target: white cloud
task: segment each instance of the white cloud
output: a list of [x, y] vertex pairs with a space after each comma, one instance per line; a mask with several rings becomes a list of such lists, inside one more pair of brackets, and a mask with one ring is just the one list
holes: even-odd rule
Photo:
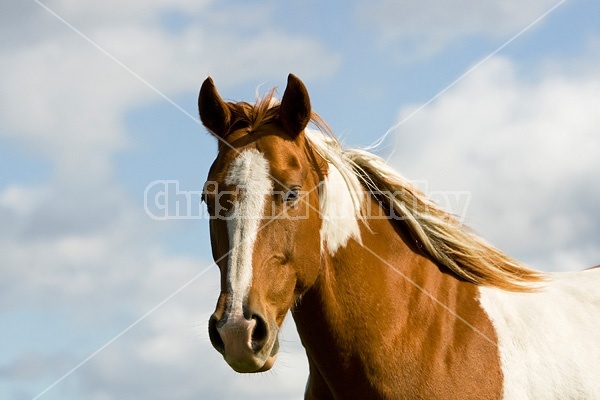
[[[272, 371], [257, 375], [241, 375], [232, 371], [208, 342], [206, 330], [207, 313], [198, 327], [191, 328], [190, 316], [197, 312], [197, 298], [190, 294], [162, 308], [134, 334], [124, 337], [97, 357], [86, 368], [82, 368], [80, 381], [88, 398], [120, 398], [127, 394], [137, 398], [172, 399], [217, 398], [224, 399], [250, 398], [273, 399], [301, 399], [308, 373], [307, 363], [294, 328], [293, 336], [284, 332], [287, 339], [293, 338], [293, 343], [286, 342], [278, 361]], [[196, 339], [190, 333], [194, 330], [201, 330], [202, 334]]]
[[207, 7], [216, 2], [209, 0], [202, 0], [198, 1], [186, 0], [136, 0], [125, 2], [117, 0], [109, 0], [101, 2], [94, 1], [84, 4], [75, 0], [57, 0], [53, 1], [40, 1], [50, 8], [60, 10], [60, 14], [66, 19], [72, 19], [88, 23], [105, 24], [117, 21], [119, 22], [135, 20], [151, 20], [157, 17], [157, 13], [167, 10], [179, 10], [183, 12], [195, 13], [208, 12]]
[[39, 188], [27, 188], [15, 185], [7, 187], [4, 191], [0, 192], [0, 207], [5, 208], [7, 212], [10, 212], [19, 217], [29, 215], [35, 208], [39, 198], [44, 195], [43, 191]]
[[[41, 31], [35, 42], [19, 48], [0, 52], [3, 76], [0, 82], [0, 134], [25, 142], [28, 148], [56, 163], [60, 174], [78, 179], [72, 172], [85, 168], [90, 176], [109, 176], [112, 171], [111, 155], [129, 144], [122, 119], [130, 107], [163, 100], [147, 86], [47, 12], [42, 27], [63, 27], [58, 33], [48, 36]], [[205, 6], [186, 1], [171, 3], [160, 1], [150, 2], [135, 2], [124, 7], [112, 7], [108, 4], [97, 2], [76, 5], [69, 1], [48, 4], [54, 11], [78, 28], [95, 43], [160, 91], [169, 96], [197, 90], [208, 73], [215, 74], [222, 86], [241, 83], [251, 78], [255, 81], [274, 75], [285, 77], [292, 69], [308, 78], [329, 75], [337, 68], [339, 58], [314, 39], [289, 35], [265, 24], [264, 28], [248, 33], [244, 29], [236, 30], [236, 21], [224, 17], [222, 11], [216, 12], [220, 26], [216, 26]], [[160, 22], [160, 13], [167, 5], [172, 8], [191, 10], [196, 22], [178, 33], [170, 33]], [[254, 7], [252, 15], [260, 14], [260, 7]], [[216, 35], [214, 28], [222, 29]]]
[[[395, 135], [396, 149], [392, 160], [408, 177], [428, 180], [430, 188], [436, 190], [472, 190], [472, 196], [466, 221], [501, 248], [540, 268], [556, 270], [582, 269], [598, 263], [600, 255], [597, 245], [600, 234], [600, 189], [598, 182], [600, 138], [600, 115], [597, 110], [600, 99], [600, 74], [590, 71], [589, 64], [575, 61], [566, 68], [543, 68], [534, 82], [522, 79], [516, 65], [507, 59], [495, 58], [479, 68], [460, 84], [403, 124]], [[416, 105], [400, 111], [399, 121], [410, 114]]]
[[376, 0], [378, 1], [360, 1], [357, 12], [359, 21], [374, 30], [385, 47], [399, 42], [403, 47], [403, 57], [416, 56], [429, 56], [438, 51], [451, 42], [473, 35], [482, 35], [494, 38], [509, 38], [527, 26], [559, 2], [555, 0], [537, 0], [524, 2], [516, 0], [498, 1], [479, 1], [465, 0], [449, 2], [441, 2], [433, 0], [418, 1]]

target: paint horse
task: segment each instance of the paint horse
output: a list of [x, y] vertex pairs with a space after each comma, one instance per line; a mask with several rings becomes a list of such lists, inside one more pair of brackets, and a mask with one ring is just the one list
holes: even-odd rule
[[202, 85], [198, 99], [201, 121], [218, 140], [218, 154], [210, 169], [203, 194], [210, 216], [210, 233], [213, 256], [221, 273], [221, 290], [215, 311], [209, 321], [210, 342], [236, 372], [264, 372], [273, 366], [279, 349], [278, 332], [290, 309], [308, 358], [310, 372], [305, 395], [306, 399], [600, 399], [600, 268], [575, 273], [547, 274], [529, 269], [484, 241], [431, 201], [379, 157], [363, 150], [342, 149], [320, 117], [311, 110], [308, 92], [300, 79], [290, 74], [281, 102], [273, 99], [273, 91], [255, 104], [223, 102], [210, 77]]

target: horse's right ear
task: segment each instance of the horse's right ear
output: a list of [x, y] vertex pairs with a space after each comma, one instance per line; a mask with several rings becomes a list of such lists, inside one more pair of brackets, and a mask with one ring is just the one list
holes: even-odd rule
[[216, 89], [212, 78], [208, 77], [203, 83], [198, 98], [198, 105], [200, 118], [204, 126], [213, 134], [218, 137], [224, 137], [228, 131], [230, 126], [231, 113], [227, 105], [221, 98]]

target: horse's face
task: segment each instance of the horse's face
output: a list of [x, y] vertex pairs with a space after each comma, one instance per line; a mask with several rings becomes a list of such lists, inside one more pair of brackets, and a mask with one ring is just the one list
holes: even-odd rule
[[303, 132], [311, 115], [309, 98], [304, 85], [291, 74], [281, 105], [270, 110], [273, 116], [254, 126], [239, 121], [239, 105], [222, 102], [210, 78], [205, 81], [200, 92], [199, 107], [202, 122], [220, 141], [218, 155], [210, 170], [204, 192], [204, 199], [211, 215], [210, 226], [212, 252], [221, 274], [221, 291], [215, 311], [209, 321], [209, 333], [212, 344], [220, 352], [231, 367], [238, 372], [255, 372], [266, 371], [272, 367], [279, 348], [278, 333], [285, 316], [296, 299], [311, 286], [318, 274], [320, 249], [320, 223], [317, 187], [321, 177], [314, 166], [320, 157], [306, 149]]

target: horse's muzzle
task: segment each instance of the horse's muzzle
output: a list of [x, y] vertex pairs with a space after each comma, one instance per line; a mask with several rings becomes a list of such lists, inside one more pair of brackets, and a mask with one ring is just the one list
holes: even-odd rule
[[239, 312], [226, 315], [219, 319], [215, 312], [209, 320], [209, 337], [215, 349], [221, 353], [227, 362], [235, 371], [243, 373], [263, 372], [268, 370], [273, 366], [279, 347], [277, 335], [278, 331], [277, 325], [273, 323], [271, 328], [262, 316], [254, 313], [249, 320]]

